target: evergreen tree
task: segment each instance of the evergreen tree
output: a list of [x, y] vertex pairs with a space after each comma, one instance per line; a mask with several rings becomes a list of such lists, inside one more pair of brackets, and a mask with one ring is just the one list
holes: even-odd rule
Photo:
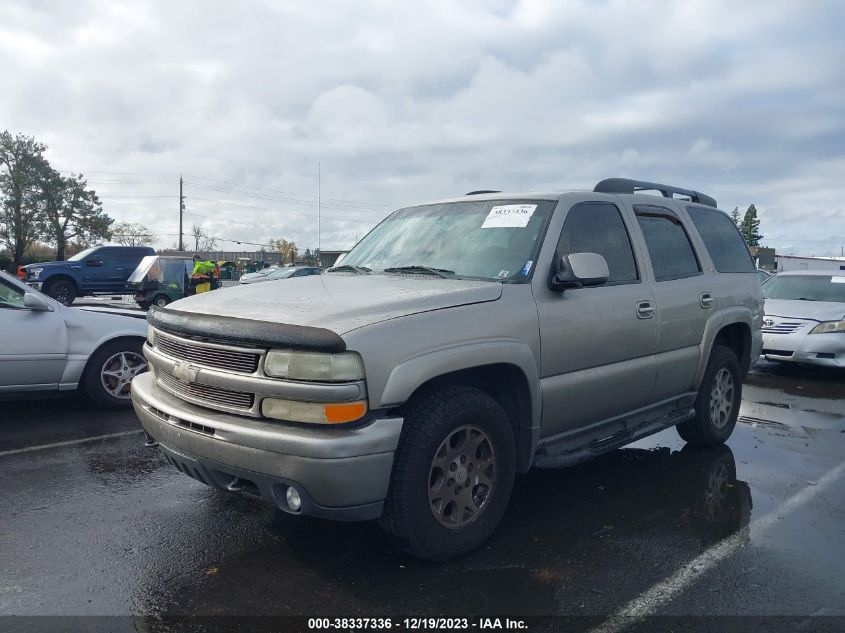
[[759, 233], [760, 221], [757, 216], [757, 211], [755, 205], [751, 204], [748, 208], [745, 214], [740, 225], [740, 231], [742, 235], [749, 247], [756, 247], [760, 246], [760, 241], [764, 236]]
[[733, 211], [731, 212], [730, 216], [733, 221], [738, 228], [740, 225], [740, 216], [738, 208], [739, 207], [735, 207]]

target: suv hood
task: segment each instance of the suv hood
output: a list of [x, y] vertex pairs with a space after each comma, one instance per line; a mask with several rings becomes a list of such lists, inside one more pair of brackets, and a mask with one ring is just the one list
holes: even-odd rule
[[765, 315], [772, 316], [788, 317], [821, 321], [837, 321], [842, 319], [845, 314], [845, 303], [796, 300], [787, 300], [765, 299]]
[[331, 273], [322, 275], [269, 281], [258, 284], [246, 284], [204, 293], [175, 302], [167, 308], [183, 312], [325, 328], [340, 334], [374, 323], [417, 313], [497, 300], [502, 295], [502, 284], [497, 282], [439, 278], [423, 275], [370, 274], [364, 275]]

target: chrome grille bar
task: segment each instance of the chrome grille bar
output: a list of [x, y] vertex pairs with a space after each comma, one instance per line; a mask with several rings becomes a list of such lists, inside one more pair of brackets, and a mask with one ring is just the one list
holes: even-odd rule
[[157, 371], [156, 376], [159, 383], [175, 395], [197, 400], [206, 403], [211, 403], [231, 408], [241, 409], [248, 412], [252, 408], [254, 401], [254, 394], [229, 390], [198, 383], [185, 384], [167, 371]]
[[163, 353], [175, 359], [192, 362], [196, 364], [239, 373], [254, 374], [258, 369], [261, 352], [257, 351], [237, 350], [222, 346], [216, 346], [212, 344], [202, 344], [189, 340], [175, 337], [156, 330], [154, 345]]

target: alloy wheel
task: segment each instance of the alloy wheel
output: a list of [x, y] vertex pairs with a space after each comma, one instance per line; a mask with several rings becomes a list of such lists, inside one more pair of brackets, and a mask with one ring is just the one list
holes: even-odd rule
[[105, 391], [114, 398], [125, 399], [130, 398], [130, 383], [134, 377], [147, 370], [148, 366], [146, 359], [142, 355], [129, 351], [123, 351], [115, 354], [108, 358], [101, 368], [100, 373], [101, 383]]
[[440, 445], [431, 463], [428, 486], [428, 500], [433, 516], [443, 526], [450, 529], [462, 528], [476, 521], [488, 504], [495, 484], [496, 472], [496, 460], [493, 445], [487, 433], [477, 426], [465, 425], [453, 430]]
[[729, 421], [734, 404], [734, 381], [731, 373], [727, 368], [723, 367], [715, 374], [711, 392], [710, 405], [710, 420], [714, 427], [718, 429], [724, 428]]

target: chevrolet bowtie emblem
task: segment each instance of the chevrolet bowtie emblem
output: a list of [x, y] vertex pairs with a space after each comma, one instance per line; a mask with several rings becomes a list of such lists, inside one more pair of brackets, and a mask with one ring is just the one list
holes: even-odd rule
[[185, 384], [189, 384], [196, 381], [197, 376], [199, 369], [191, 366], [189, 363], [179, 362], [173, 366], [173, 375], [181, 382]]

